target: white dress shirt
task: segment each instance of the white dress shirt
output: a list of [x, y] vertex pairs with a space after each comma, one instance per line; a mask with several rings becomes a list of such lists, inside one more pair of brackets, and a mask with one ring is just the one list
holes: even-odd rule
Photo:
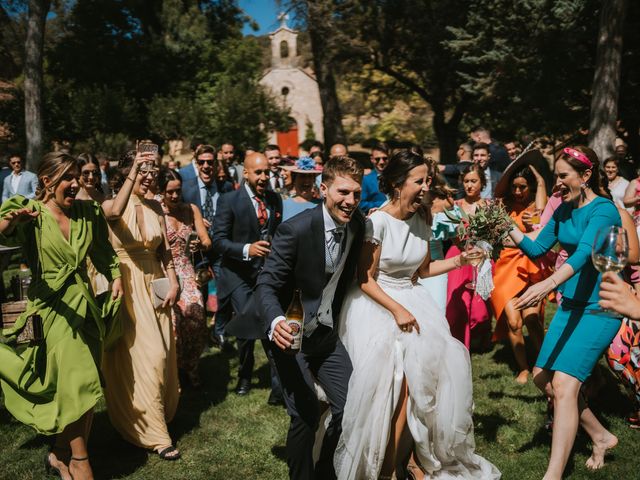
[[23, 174], [22, 170], [18, 173], [12, 172], [11, 177], [11, 187], [13, 191], [13, 192], [17, 192], [20, 181], [23, 175]]

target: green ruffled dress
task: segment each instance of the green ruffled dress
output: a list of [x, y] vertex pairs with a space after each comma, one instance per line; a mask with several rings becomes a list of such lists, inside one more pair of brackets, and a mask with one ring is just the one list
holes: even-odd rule
[[[118, 258], [109, 242], [108, 227], [99, 205], [91, 201], [75, 201], [71, 207], [70, 236], [68, 241], [63, 235], [55, 218], [41, 202], [15, 196], [2, 203], [0, 210], [0, 218], [5, 217], [9, 212], [26, 207], [41, 213], [32, 221], [18, 225], [10, 235], [0, 235], [0, 243], [10, 246], [21, 246], [33, 275], [28, 292], [28, 307], [13, 329], [2, 331], [6, 344], [0, 344], [0, 381], [7, 410], [21, 422], [31, 426], [41, 433], [50, 435], [59, 433], [93, 407], [102, 395], [100, 368], [104, 339], [113, 325], [120, 301], [113, 301], [109, 291], [102, 302], [98, 302], [92, 293], [86, 269], [88, 255], [98, 271], [111, 280], [120, 277]], [[28, 315], [36, 312], [42, 317], [45, 340], [39, 346], [14, 348], [15, 337], [19, 334]]]

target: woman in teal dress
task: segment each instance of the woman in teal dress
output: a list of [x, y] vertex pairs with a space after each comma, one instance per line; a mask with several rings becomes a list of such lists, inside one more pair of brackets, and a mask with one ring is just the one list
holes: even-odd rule
[[[2, 332], [9, 343], [0, 345], [0, 379], [6, 407], [14, 417], [43, 434], [56, 436], [55, 444], [45, 460], [47, 467], [56, 470], [63, 479], [93, 479], [86, 444], [90, 429], [93, 408], [102, 394], [99, 369], [106, 323], [116, 308], [122, 293], [118, 258], [108, 241], [108, 228], [99, 205], [94, 202], [75, 200], [80, 172], [75, 158], [62, 153], [50, 153], [45, 156], [38, 171], [39, 191], [34, 201], [15, 195], [0, 207], [0, 242], [7, 245], [22, 246], [33, 276], [28, 292], [27, 311], [17, 321], [14, 328]], [[17, 348], [15, 339], [24, 326], [27, 316], [38, 313], [43, 318], [44, 340], [40, 345]], [[99, 306], [91, 290], [86, 269], [88, 256], [98, 271], [113, 282], [108, 301]]]
[[617, 438], [603, 427], [588, 407], [580, 393], [581, 386], [590, 374], [596, 363], [616, 334], [620, 326], [620, 320], [589, 313], [598, 308], [600, 275], [591, 263], [591, 252], [596, 233], [601, 228], [621, 225], [621, 219], [613, 202], [598, 195], [600, 191], [598, 156], [590, 148], [578, 146], [574, 148], [565, 148], [555, 164], [556, 187], [561, 193], [563, 202], [535, 240], [528, 239], [516, 226], [510, 233], [512, 240], [531, 258], [541, 257], [558, 242], [569, 253], [569, 258], [553, 275], [529, 287], [514, 304], [517, 309], [524, 309], [537, 304], [557, 287], [562, 294], [562, 300], [548, 330], [533, 371], [535, 384], [553, 400], [555, 412], [551, 456], [544, 480], [560, 480], [573, 445], [579, 423], [590, 436], [593, 444], [591, 456], [586, 463], [587, 468], [595, 470], [603, 467], [605, 453], [617, 444]]

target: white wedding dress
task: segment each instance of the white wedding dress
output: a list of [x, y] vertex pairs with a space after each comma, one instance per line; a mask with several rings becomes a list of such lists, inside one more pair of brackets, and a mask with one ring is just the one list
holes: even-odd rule
[[347, 295], [341, 313], [339, 334], [350, 356], [353, 367], [343, 419], [343, 430], [334, 461], [338, 478], [342, 480], [374, 480], [378, 478], [389, 438], [392, 417], [396, 408], [404, 376], [407, 381], [409, 396], [407, 408], [407, 419], [418, 459], [430, 479], [499, 479], [501, 474], [493, 464], [473, 452], [475, 448], [472, 417], [473, 404], [470, 357], [464, 345], [451, 336], [447, 320], [426, 289], [419, 284], [413, 285], [410, 279], [427, 254], [430, 229], [419, 213], [406, 221], [399, 220], [382, 211], [375, 211], [368, 220], [365, 240], [382, 246], [377, 281], [384, 291], [413, 314], [420, 326], [420, 333], [401, 333], [391, 313], [354, 286]]

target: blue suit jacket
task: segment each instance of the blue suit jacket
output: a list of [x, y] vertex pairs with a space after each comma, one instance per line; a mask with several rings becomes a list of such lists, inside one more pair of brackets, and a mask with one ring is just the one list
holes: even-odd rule
[[378, 182], [378, 174], [376, 170], [363, 177], [361, 199], [359, 207], [366, 215], [370, 209], [380, 207], [387, 199], [383, 193], [379, 191]]
[[17, 194], [23, 195], [25, 197], [31, 199], [35, 197], [38, 184], [38, 178], [34, 173], [27, 171], [23, 171], [18, 185], [16, 190], [14, 191], [11, 184], [12, 177], [12, 173], [7, 176], [4, 180], [2, 192], [2, 200], [3, 202], [9, 198]]
[[190, 162], [189, 164], [179, 169], [178, 172], [182, 178], [183, 182], [188, 179], [195, 178], [197, 175], [197, 173], [193, 163]]

